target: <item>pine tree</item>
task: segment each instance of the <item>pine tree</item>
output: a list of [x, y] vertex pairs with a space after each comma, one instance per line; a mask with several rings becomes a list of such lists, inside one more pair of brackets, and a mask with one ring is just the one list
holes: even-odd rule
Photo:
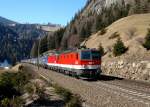
[[80, 32], [81, 38], [86, 38], [86, 30], [84, 26], [80, 29], [82, 30]]
[[101, 56], [105, 55], [104, 54], [104, 47], [103, 49], [101, 42], [98, 48], [99, 51]]
[[36, 40], [38, 41], [35, 41], [31, 50], [31, 54], [30, 52], [31, 57], [37, 57], [38, 55], [38, 42], [40, 41]]
[[145, 38], [145, 43], [142, 45], [148, 50], [150, 50], [150, 29], [148, 29], [148, 32], [146, 37]]
[[119, 56], [126, 52], [127, 50], [127, 49], [124, 45], [120, 38], [119, 37], [115, 45], [114, 46], [113, 53], [115, 56]]
[[15, 54], [13, 55], [12, 55], [11, 59], [13, 67], [15, 64], [16, 66], [17, 58]]
[[43, 37], [40, 41], [40, 48], [39, 46], [40, 50], [40, 54], [44, 53], [44, 52], [48, 51], [48, 45], [47, 36]]
[[96, 18], [96, 26], [95, 24], [96, 28], [96, 31], [100, 30], [103, 26], [102, 25], [102, 16], [100, 15], [99, 14]]

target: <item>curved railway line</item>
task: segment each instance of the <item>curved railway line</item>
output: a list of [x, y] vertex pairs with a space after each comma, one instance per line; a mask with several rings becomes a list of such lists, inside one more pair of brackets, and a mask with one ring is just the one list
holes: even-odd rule
[[[63, 75], [56, 72], [51, 71], [41, 68], [40, 69], [38, 72], [39, 76], [40, 75], [49, 81], [51, 80], [64, 87], [81, 96], [81, 98], [85, 100], [84, 107], [150, 107], [150, 84], [148, 83], [138, 81], [134, 81], [130, 80], [122, 79], [114, 77], [104, 76], [99, 80], [95, 81], [86, 81], [78, 79], [77, 79]], [[38, 69], [35, 66], [26, 64], [26, 66], [30, 66], [32, 69], [32, 70], [36, 71]]]
[[128, 87], [130, 86], [127, 87], [125, 86], [112, 83], [99, 82], [95, 83], [100, 86], [100, 89], [103, 85], [107, 91], [113, 91], [113, 93], [118, 94], [118, 93], [123, 96], [132, 100], [134, 100], [142, 103], [148, 105], [150, 105], [150, 92], [145, 92], [145, 91], [132, 88], [132, 86]]

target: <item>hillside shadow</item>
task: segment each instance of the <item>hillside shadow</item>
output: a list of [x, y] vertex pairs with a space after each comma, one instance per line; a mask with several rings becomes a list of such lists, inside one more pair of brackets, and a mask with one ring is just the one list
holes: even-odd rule
[[119, 80], [123, 80], [123, 78], [116, 77], [114, 76], [110, 76], [102, 74], [101, 73], [100, 77], [92, 79], [81, 79], [89, 82], [100, 81], [110, 81]]
[[108, 81], [119, 80], [123, 80], [123, 78], [112, 76], [110, 76], [102, 74], [101, 76], [100, 74], [100, 78], [99, 76], [98, 80], [103, 81]]
[[35, 101], [31, 104], [25, 107], [63, 107], [65, 105], [64, 101], [60, 100], [51, 100], [43, 99], [39, 99]]

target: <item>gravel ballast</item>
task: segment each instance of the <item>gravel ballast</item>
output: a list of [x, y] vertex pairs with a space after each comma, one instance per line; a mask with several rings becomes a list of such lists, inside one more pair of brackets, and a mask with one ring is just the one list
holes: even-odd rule
[[127, 95], [124, 96], [124, 95], [118, 92], [114, 92], [112, 89], [112, 91], [106, 87], [99, 85], [94, 82], [83, 81], [83, 80], [73, 78], [56, 72], [48, 70], [42, 68], [38, 71], [37, 67], [36, 67], [32, 65], [25, 65], [31, 67], [32, 69], [33, 70], [37, 72], [41, 75], [45, 77], [47, 80], [51, 80], [55, 82], [59, 85], [65, 88], [70, 90], [72, 92], [81, 96], [81, 97], [84, 101], [84, 104], [82, 104], [86, 107], [149, 107], [149, 104], [146, 103], [140, 100]]

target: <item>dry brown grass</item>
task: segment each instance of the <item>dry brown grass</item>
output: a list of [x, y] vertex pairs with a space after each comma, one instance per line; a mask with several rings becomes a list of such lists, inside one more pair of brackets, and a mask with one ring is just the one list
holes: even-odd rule
[[16, 73], [19, 71], [19, 66], [21, 66], [21, 64], [19, 64], [15, 65], [15, 66], [10, 68], [10, 69], [7, 70], [7, 69], [0, 68], [0, 74], [7, 72]]
[[6, 72], [6, 70], [0, 69], [0, 74], [1, 74], [5, 72]]
[[[141, 44], [142, 41], [145, 37], [147, 33], [147, 29], [150, 28], [150, 13], [148, 14], [138, 14], [126, 17], [119, 20], [115, 22], [106, 28], [107, 30], [107, 32], [102, 36], [98, 36], [100, 31], [95, 34], [94, 33], [86, 43], [86, 46], [89, 48], [97, 48], [97, 50], [100, 43], [101, 43], [106, 51], [107, 51], [107, 47], [112, 47], [116, 42], [116, 38], [119, 37], [115, 35], [114, 37], [114, 32], [118, 32], [117, 33], [121, 39], [124, 43], [126, 47], [130, 47], [129, 48], [128, 54], [134, 54], [139, 53], [137, 54], [144, 55], [145, 53], [149, 54], [148, 53]], [[107, 56], [107, 58], [109, 58], [108, 55], [112, 52], [108, 52], [105, 56]], [[112, 38], [114, 39], [111, 39], [110, 40], [110, 36]], [[140, 37], [140, 41], [139, 39]], [[113, 34], [113, 37], [112, 36]]]

